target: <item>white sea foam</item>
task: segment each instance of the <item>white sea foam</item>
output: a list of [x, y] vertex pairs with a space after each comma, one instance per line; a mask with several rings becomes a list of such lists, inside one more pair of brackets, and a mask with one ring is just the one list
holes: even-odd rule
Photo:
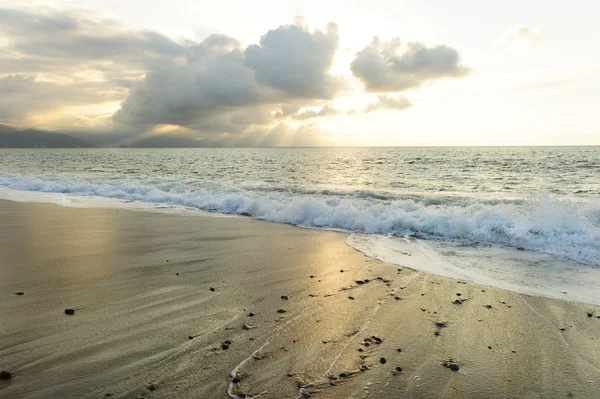
[[0, 175], [0, 187], [16, 190], [113, 199], [125, 202], [138, 201], [145, 204], [191, 208], [225, 213], [250, 215], [259, 219], [311, 227], [341, 229], [357, 233], [406, 235], [434, 240], [450, 240], [462, 243], [497, 244], [555, 255], [559, 258], [600, 267], [600, 203], [577, 203], [554, 199], [545, 194], [534, 196], [521, 203], [493, 203], [474, 200], [457, 202], [435, 202], [389, 195], [343, 195], [338, 192], [327, 193], [316, 190], [300, 193], [296, 190], [257, 190], [223, 186], [193, 187], [188, 184], [166, 183], [153, 179], [125, 180], [108, 178], [88, 180], [46, 176], [44, 175]]
[[514, 248], [495, 245], [479, 246], [465, 246], [455, 242], [423, 240], [411, 238], [380, 235], [351, 234], [347, 240], [347, 244], [371, 257], [394, 264], [429, 273], [531, 295], [550, 297], [600, 305], [600, 268], [589, 265], [584, 265], [569, 261], [562, 261], [551, 255], [529, 251], [520, 251]]

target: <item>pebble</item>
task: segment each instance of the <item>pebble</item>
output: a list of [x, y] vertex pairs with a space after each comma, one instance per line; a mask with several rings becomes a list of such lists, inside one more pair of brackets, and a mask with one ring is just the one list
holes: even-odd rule
[[69, 308], [68, 308], [64, 310], [64, 313], [67, 315], [74, 315], [75, 313], [75, 309]]
[[452, 304], [458, 305], [462, 305], [463, 303], [464, 302], [458, 299], [457, 299], [451, 303], [454, 303]]
[[0, 379], [3, 380], [8, 380], [12, 379], [12, 373], [5, 370], [1, 370], [3, 371], [0, 371]]
[[447, 362], [443, 364], [444, 366], [445, 367], [450, 369], [454, 371], [458, 371], [460, 367], [459, 366], [458, 364], [454, 363]]
[[192, 336], [188, 336], [188, 339], [191, 340], [195, 337]]
[[488, 309], [492, 309], [492, 305], [485, 305], [484, 307]]
[[355, 280], [356, 284], [361, 285], [365, 283], [364, 281], [360, 280], [356, 280], [356, 282]]
[[343, 273], [345, 271], [342, 269], [341, 268], [340, 273]]
[[251, 312], [247, 315], [250, 317], [254, 317], [254, 313]]
[[396, 366], [395, 369], [397, 372], [402, 372], [403, 370], [401, 366]]
[[456, 293], [456, 296], [461, 296], [461, 293]]
[[587, 313], [587, 317], [590, 318], [594, 317], [593, 316], [593, 313]]
[[176, 276], [179, 276], [179, 273], [175, 273]]
[[398, 352], [402, 352], [402, 349], [401, 348], [397, 348], [396, 351]]
[[287, 311], [283, 309], [278, 309], [277, 312], [278, 313], [280, 314], [287, 313]]
[[15, 294], [20, 296], [25, 294], [23, 293], [25, 292], [16, 292]]
[[314, 275], [310, 275], [309, 278], [315, 278], [315, 276]]
[[216, 291], [215, 290], [215, 288], [211, 287], [208, 289], [212, 292]]
[[229, 349], [231, 343], [230, 341], [226, 341], [222, 343], [221, 347], [224, 351], [225, 350]]
[[290, 298], [288, 296], [284, 295], [282, 295], [281, 298], [283, 300], [287, 300]]
[[382, 364], [388, 363], [387, 362], [386, 358], [382, 357], [379, 359], [379, 362]]
[[348, 296], [348, 299], [352, 300], [356, 299], [352, 296]]

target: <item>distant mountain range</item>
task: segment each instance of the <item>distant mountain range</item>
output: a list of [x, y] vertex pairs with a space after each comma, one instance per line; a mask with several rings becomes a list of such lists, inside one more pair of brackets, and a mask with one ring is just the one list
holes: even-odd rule
[[45, 131], [33, 129], [24, 129], [22, 130], [5, 125], [0, 124], [0, 148], [91, 148], [95, 146], [83, 140], [61, 133]]

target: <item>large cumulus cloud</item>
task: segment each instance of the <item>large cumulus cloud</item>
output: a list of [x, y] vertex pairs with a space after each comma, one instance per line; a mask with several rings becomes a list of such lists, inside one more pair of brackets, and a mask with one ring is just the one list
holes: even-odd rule
[[302, 25], [287, 25], [271, 30], [262, 37], [258, 45], [252, 45], [243, 50], [235, 39], [220, 35], [211, 35], [202, 42], [190, 48], [184, 62], [180, 64], [157, 65], [148, 71], [145, 77], [134, 85], [120, 109], [114, 116], [115, 121], [130, 124], [176, 124], [211, 133], [239, 133], [262, 125], [266, 130], [280, 118], [293, 114], [281, 110], [314, 106], [336, 95], [344, 87], [341, 78], [332, 76], [329, 72], [337, 47], [338, 40], [337, 27], [329, 23], [325, 32], [319, 30], [311, 31]]
[[325, 32], [318, 31], [310, 32], [304, 27], [297, 25], [282, 26], [276, 29], [271, 30], [262, 37], [259, 44], [249, 46], [245, 51], [245, 63], [255, 72], [258, 82], [280, 90], [287, 95], [294, 97], [317, 98], [332, 98], [342, 88], [343, 82], [339, 77], [334, 77], [329, 74], [338, 45], [338, 26], [330, 22]]
[[423, 83], [441, 78], [456, 77], [462, 77], [469, 73], [469, 68], [461, 64], [459, 53], [454, 49], [445, 45], [440, 45], [428, 47], [418, 42], [409, 42], [401, 52], [403, 46], [398, 38], [394, 38], [389, 41], [382, 41], [376, 36], [371, 43], [357, 53], [351, 64], [351, 69], [354, 75], [363, 82], [367, 91], [376, 92], [397, 92], [421, 86]]
[[[33, 115], [63, 109], [65, 114], [51, 120], [84, 119], [89, 133], [96, 136], [119, 137], [125, 141], [142, 138], [165, 145], [156, 134], [168, 131], [174, 143], [205, 146], [213, 145], [310, 145], [322, 141], [315, 121], [319, 118], [358, 113], [336, 108], [336, 99], [350, 91], [345, 83], [348, 78], [331, 73], [339, 43], [338, 28], [333, 22], [322, 29], [311, 29], [302, 22], [268, 30], [255, 44], [244, 46], [237, 40], [226, 35], [214, 34], [199, 42], [172, 38], [153, 31], [132, 29], [119, 22], [81, 11], [54, 12], [44, 9], [14, 10], [0, 9], [0, 101], [0, 123], [22, 125], [37, 118], [28, 118]], [[461, 64], [456, 51], [446, 46], [426, 47], [418, 43], [409, 43], [403, 48], [398, 41], [382, 42], [377, 39], [358, 53], [352, 64], [352, 73], [364, 83], [367, 90], [382, 93], [401, 91], [438, 78], [463, 76], [469, 70]], [[407, 98], [383, 95], [361, 112], [404, 109], [411, 105]], [[68, 112], [75, 104], [111, 110], [74, 116]], [[95, 117], [103, 122], [95, 125], [91, 122]], [[175, 136], [172, 127], [181, 128]]]

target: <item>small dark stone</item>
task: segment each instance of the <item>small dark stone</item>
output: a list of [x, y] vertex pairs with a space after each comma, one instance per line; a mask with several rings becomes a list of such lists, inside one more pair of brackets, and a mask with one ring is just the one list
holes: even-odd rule
[[283, 309], [278, 309], [277, 312], [278, 313], [280, 314], [287, 313], [287, 311]]
[[356, 299], [352, 296], [348, 296], [348, 299], [352, 300]]
[[486, 347], [491, 350], [493, 348], [490, 346]]
[[388, 363], [387, 362], [386, 358], [382, 357], [379, 359], [379, 362], [382, 364]]
[[341, 268], [340, 273], [343, 273], [345, 271], [342, 269]]
[[169, 263], [169, 260], [167, 258], [166, 262]]
[[179, 277], [179, 273], [175, 273], [177, 277], [178, 275]]
[[484, 305], [484, 307], [488, 309], [492, 309], [492, 305]]
[[211, 287], [208, 289], [212, 292], [216, 291], [215, 290], [215, 288]]
[[594, 317], [593, 316], [593, 313], [587, 313], [587, 317], [590, 318]]
[[394, 299], [396, 300], [400, 300], [403, 299], [397, 296], [395, 296]]
[[230, 340], [226, 340], [223, 342], [229, 345], [233, 344], [232, 343], [232, 341]]
[[221, 346], [222, 349], [225, 350], [229, 349], [230, 345], [231, 344], [228, 344], [224, 342], [223, 342]]
[[520, 251], [524, 251], [526, 249], [523, 247], [517, 247], [516, 249]]
[[111, 393], [106, 393], [105, 395], [106, 397], [110, 397], [111, 395]]
[[444, 363], [444, 367], [448, 368], [454, 371], [458, 371], [459, 369], [459, 365], [455, 363], [454, 363], [446, 362], [448, 363]]
[[12, 379], [12, 373], [4, 370], [0, 371], [0, 379], [3, 380], [8, 380]]
[[364, 281], [360, 280], [356, 280], [356, 282], [355, 280], [356, 284], [361, 285], [365, 283]]
[[367, 283], [371, 280], [367, 279], [362, 280], [365, 282], [363, 283]]
[[290, 298], [288, 296], [284, 295], [282, 295], [281, 298], [283, 300], [287, 300]]
[[20, 296], [25, 294], [23, 293], [25, 292], [16, 292], [15, 294]]
[[380, 338], [376, 336], [375, 336], [370, 337], [374, 340], [379, 344], [381, 344], [383, 340]]
[[360, 371], [365, 372], [363, 371], [367, 371], [369, 370], [368, 366], [365, 365], [361, 365], [360, 367]]
[[192, 336], [188, 336], [188, 339], [191, 340], [195, 337]]
[[567, 329], [563, 328], [560, 328], [561, 331], [565, 331]]
[[402, 372], [403, 370], [401, 366], [396, 366], [395, 370], [398, 372]]
[[452, 303], [456, 305], [462, 305], [463, 303], [464, 302], [458, 299], [452, 302]]
[[68, 308], [64, 310], [64, 313], [67, 315], [74, 315], [75, 313], [75, 309], [69, 308]]
[[397, 348], [396, 351], [398, 352], [402, 352], [402, 349], [401, 348]]
[[310, 275], [309, 278], [315, 278], [315, 276], [314, 275]]
[[343, 372], [339, 374], [339, 377], [342, 378], [347, 378], [348, 376], [348, 374], [344, 372]]
[[250, 317], [254, 317], [254, 313], [251, 312], [247, 315]]
[[363, 352], [364, 350], [362, 348], [358, 348], [358, 352]]
[[456, 293], [456, 296], [461, 296], [461, 293]]

